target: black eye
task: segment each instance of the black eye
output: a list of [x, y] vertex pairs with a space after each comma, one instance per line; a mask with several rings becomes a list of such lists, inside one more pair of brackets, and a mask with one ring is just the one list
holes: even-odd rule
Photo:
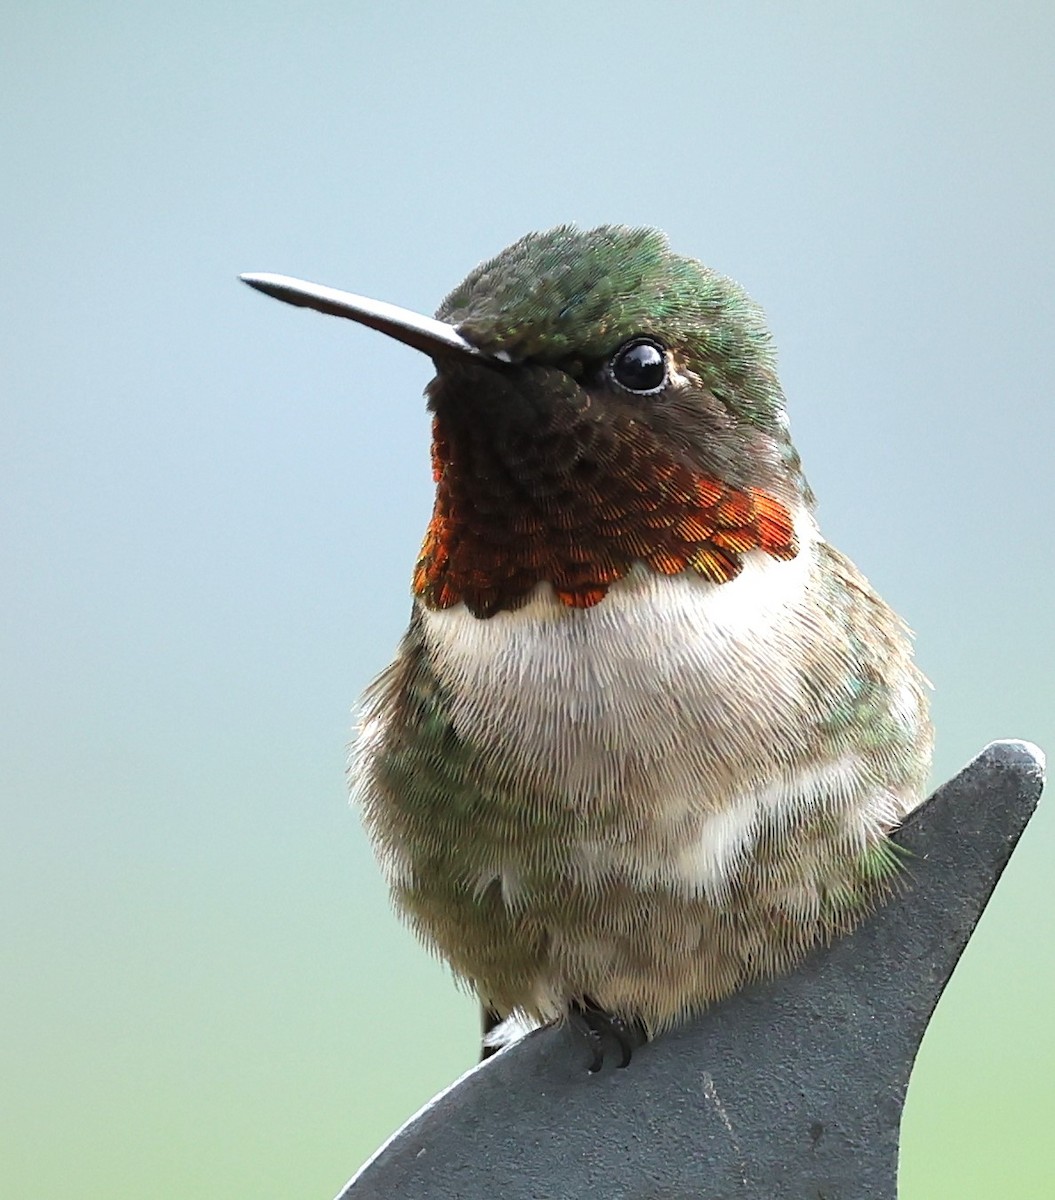
[[612, 376], [618, 384], [629, 391], [641, 394], [659, 391], [665, 385], [667, 377], [667, 366], [665, 350], [658, 342], [648, 339], [637, 339], [622, 346], [611, 359], [609, 368]]

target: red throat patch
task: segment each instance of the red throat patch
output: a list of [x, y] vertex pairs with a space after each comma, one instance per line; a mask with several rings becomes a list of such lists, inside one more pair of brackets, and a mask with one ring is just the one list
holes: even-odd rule
[[413, 591], [429, 608], [445, 609], [463, 602], [478, 618], [521, 606], [540, 581], [549, 581], [563, 605], [585, 609], [602, 602], [609, 588], [640, 562], [664, 576], [689, 571], [720, 585], [741, 572], [743, 554], [759, 548], [780, 561], [794, 558], [799, 551], [791, 516], [784, 504], [757, 488], [739, 490], [662, 455], [633, 462], [627, 475], [602, 474], [586, 486], [578, 485], [562, 505], [533, 498], [505, 480], [499, 489], [494, 479], [468, 483], [451, 470], [445, 445], [437, 430], [433, 445], [433, 471], [437, 486], [436, 503], [414, 574]]

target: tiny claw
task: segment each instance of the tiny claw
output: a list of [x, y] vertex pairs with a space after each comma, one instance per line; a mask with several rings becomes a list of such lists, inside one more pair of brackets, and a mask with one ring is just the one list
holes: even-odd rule
[[589, 1074], [596, 1074], [601, 1070], [604, 1060], [604, 1054], [602, 1041], [600, 1035], [594, 1033], [594, 1043], [592, 1049], [592, 1059], [587, 1069]]
[[643, 1030], [638, 1022], [629, 1022], [615, 1014], [609, 1016], [608, 1027], [608, 1032], [620, 1047], [621, 1057], [618, 1066], [625, 1069], [630, 1063], [634, 1049], [643, 1044], [647, 1040]]
[[593, 1055], [588, 1071], [593, 1075], [601, 1069], [604, 1059], [604, 1039], [609, 1038], [617, 1044], [620, 1050], [619, 1068], [626, 1068], [632, 1059], [633, 1051], [647, 1041], [647, 1036], [643, 1027], [638, 1020], [628, 1020], [619, 1015], [606, 1012], [588, 999], [571, 1004], [568, 1015], [569, 1023], [587, 1040]]
[[602, 1035], [591, 1023], [584, 1009], [577, 1005], [573, 1005], [570, 1009], [568, 1015], [569, 1024], [583, 1037], [592, 1055], [590, 1063], [587, 1069], [589, 1074], [595, 1074], [600, 1071], [604, 1060], [604, 1052]]

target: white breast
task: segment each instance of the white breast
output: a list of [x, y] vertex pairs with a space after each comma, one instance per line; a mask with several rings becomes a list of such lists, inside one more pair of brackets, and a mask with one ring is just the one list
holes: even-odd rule
[[[818, 534], [812, 515], [802, 509], [795, 520], [801, 552], [785, 563], [756, 550], [745, 555], [742, 573], [721, 586], [689, 574], [663, 578], [641, 567], [613, 586], [599, 606], [580, 610], [561, 605], [548, 584], [540, 584], [524, 607], [479, 620], [462, 605], [446, 610], [420, 610], [431, 661], [452, 700], [451, 718], [459, 735], [482, 753], [494, 757], [535, 788], [582, 813], [582, 836], [572, 857], [582, 872], [604, 871], [617, 864], [639, 876], [675, 876], [690, 890], [719, 888], [754, 833], [762, 804], [772, 810], [790, 797], [803, 797], [795, 778], [782, 776], [779, 763], [765, 769], [765, 786], [751, 787], [751, 764], [804, 702], [800, 674], [792, 665], [793, 636], [813, 567]], [[657, 823], [650, 862], [643, 861], [640, 838], [632, 850], [590, 840], [591, 815], [635, 806]], [[844, 774], [853, 764], [839, 763], [831, 768]]]

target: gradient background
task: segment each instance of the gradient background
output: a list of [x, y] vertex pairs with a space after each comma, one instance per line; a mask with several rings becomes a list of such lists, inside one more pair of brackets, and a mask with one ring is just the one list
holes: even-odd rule
[[[1052, 630], [1054, 207], [1051, 4], [556, 4], [8, 4], [0, 22], [2, 116], [3, 676], [0, 1194], [330, 1198], [384, 1135], [475, 1058], [475, 1007], [395, 921], [342, 782], [350, 706], [389, 657], [408, 617], [408, 576], [430, 508], [424, 358], [370, 332], [273, 303], [236, 283], [244, 269], [292, 273], [430, 311], [469, 268], [527, 230], [569, 220], [659, 224], [677, 246], [740, 280], [768, 308], [797, 436], [829, 535], [917, 629], [920, 662], [934, 680], [940, 781], [996, 736], [1015, 735], [1055, 747]], [[903, 1198], [1049, 1197], [1055, 1187], [1053, 804], [1031, 826], [932, 1024], [909, 1095], [903, 1146]]]

